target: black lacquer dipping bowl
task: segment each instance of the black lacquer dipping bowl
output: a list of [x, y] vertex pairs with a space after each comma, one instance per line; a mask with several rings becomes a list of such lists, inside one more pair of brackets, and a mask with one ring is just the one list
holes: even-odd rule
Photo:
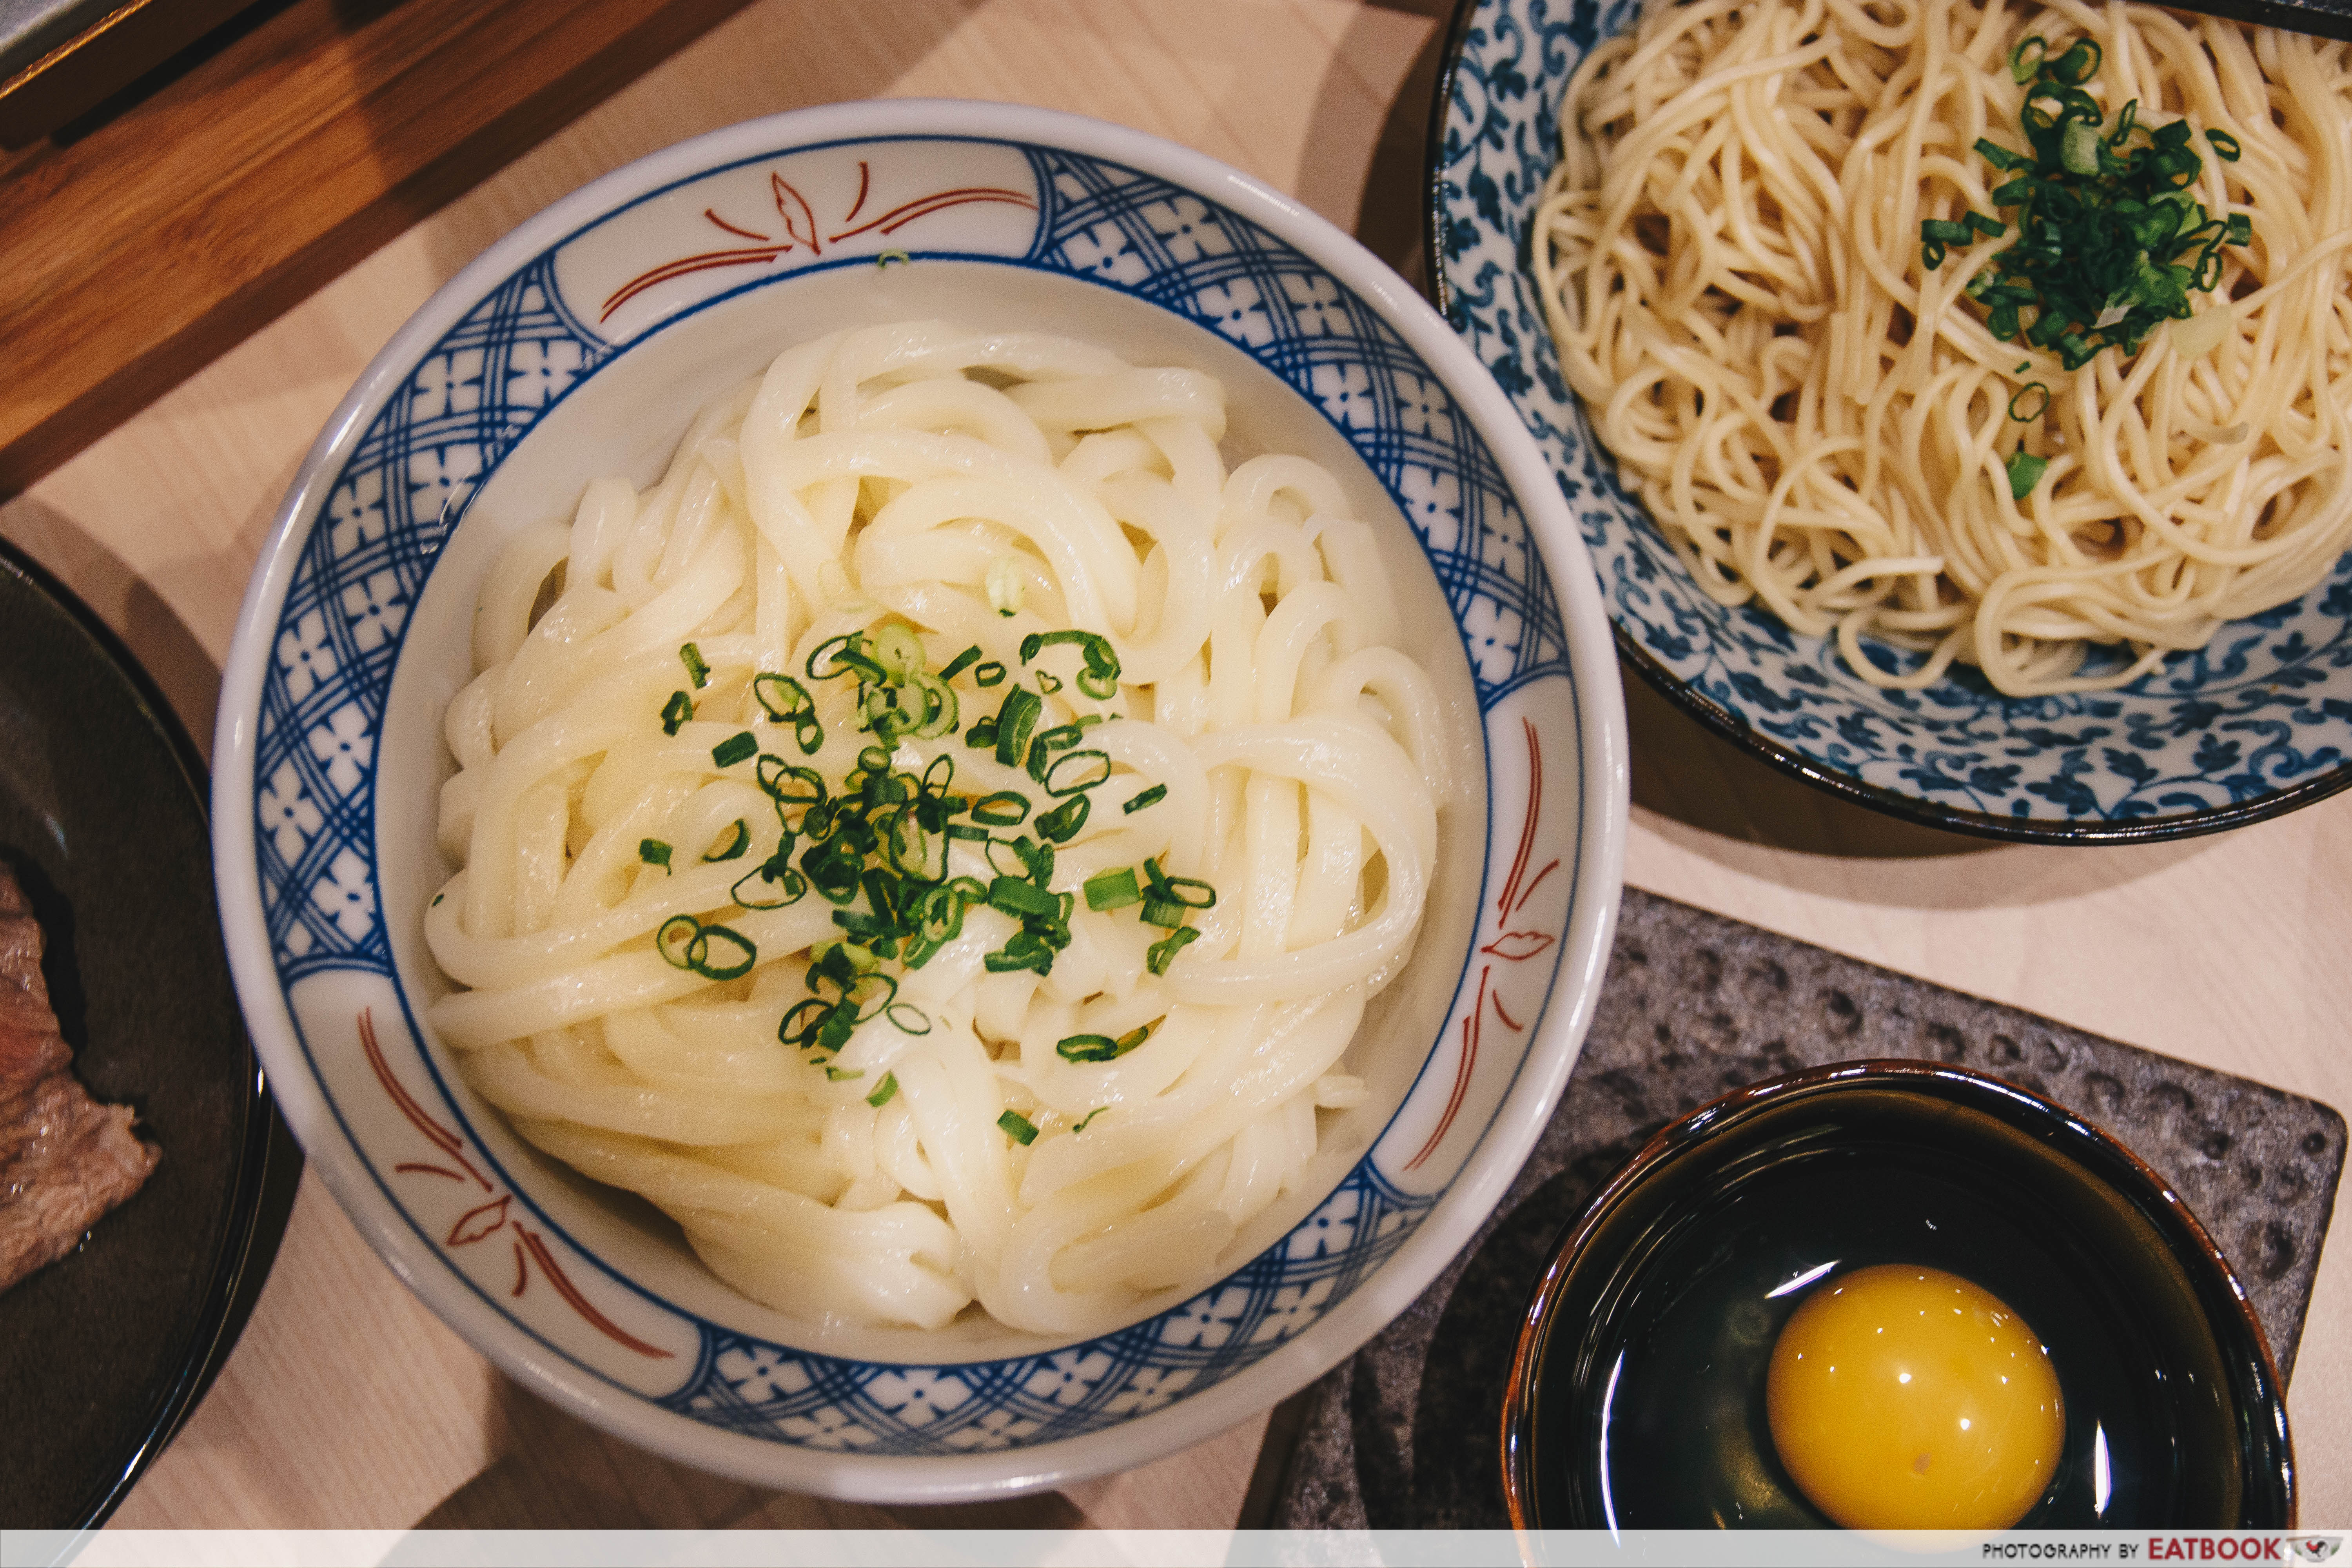
[[2053, 1479], [2019, 1528], [2292, 1526], [2295, 1481], [2284, 1393], [2263, 1331], [2227, 1260], [2167, 1183], [2123, 1145], [2063, 1108], [1998, 1079], [1926, 1061], [1870, 1061], [1814, 1068], [1742, 1089], [1664, 1128], [1614, 1175], [1565, 1235], [1528, 1309], [1503, 1405], [1502, 1470], [1508, 1510], [1518, 1529], [1830, 1526], [1781, 1469], [1765, 1416], [1766, 1368], [1779, 1331], [1805, 1296], [1804, 1281], [1879, 1263], [1927, 1265], [1969, 1279], [2015, 1309], [2045, 1343], [2063, 1388], [2067, 1430]]

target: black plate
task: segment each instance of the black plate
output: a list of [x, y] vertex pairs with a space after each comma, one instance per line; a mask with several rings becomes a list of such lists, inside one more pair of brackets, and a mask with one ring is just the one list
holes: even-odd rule
[[301, 1166], [299, 1150], [278, 1117], [244, 1032], [218, 931], [202, 761], [161, 695], [110, 631], [47, 574], [0, 542], [0, 853], [27, 893], [47, 941], [44, 970], [78, 1075], [100, 1101], [131, 1104], [162, 1158], [143, 1190], [99, 1222], [77, 1251], [0, 1295], [0, 1519], [12, 1528], [85, 1529], [105, 1519], [196, 1403], [230, 1350], [273, 1259]]

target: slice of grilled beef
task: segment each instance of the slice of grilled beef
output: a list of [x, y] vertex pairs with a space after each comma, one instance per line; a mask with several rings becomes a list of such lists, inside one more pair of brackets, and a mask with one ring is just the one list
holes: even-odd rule
[[132, 1134], [131, 1108], [97, 1104], [70, 1073], [70, 1050], [60, 1034], [41, 972], [43, 938], [28, 902], [7, 866], [0, 863], [0, 1290], [71, 1251], [96, 1219], [137, 1192], [157, 1162], [157, 1151]]

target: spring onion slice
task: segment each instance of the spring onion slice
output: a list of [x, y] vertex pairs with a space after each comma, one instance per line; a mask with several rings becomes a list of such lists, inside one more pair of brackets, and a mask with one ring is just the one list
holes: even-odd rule
[[2012, 499], [2021, 500], [2031, 495], [2048, 466], [2049, 459], [2020, 450], [2011, 454], [2006, 465]]
[[1138, 885], [1135, 870], [1130, 867], [1106, 870], [1087, 879], [1082, 887], [1088, 907], [1098, 911], [1111, 910], [1140, 903], [1143, 898]]
[[1147, 953], [1147, 967], [1153, 975], [1164, 976], [1176, 954], [1186, 945], [1199, 938], [1199, 931], [1190, 926], [1184, 926], [1175, 930], [1166, 938], [1151, 945]]
[[711, 848], [702, 857], [705, 863], [725, 862], [741, 857], [749, 847], [750, 835], [748, 826], [744, 819], [739, 817], [730, 825], [731, 834], [714, 843]]

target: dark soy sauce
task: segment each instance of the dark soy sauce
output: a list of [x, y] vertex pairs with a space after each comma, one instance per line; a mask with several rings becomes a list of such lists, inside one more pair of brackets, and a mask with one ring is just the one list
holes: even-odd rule
[[[1580, 1439], [1551, 1453], [1576, 1465], [1568, 1485], [1615, 1527], [1832, 1527], [1790, 1479], [1775, 1454], [1766, 1414], [1766, 1377], [1775, 1340], [1798, 1304], [1825, 1280], [1875, 1263], [1937, 1267], [1974, 1282], [2016, 1310], [2049, 1349], [2063, 1395], [2066, 1434], [2053, 1479], [2019, 1528], [2065, 1528], [2158, 1522], [2176, 1488], [2176, 1399], [2164, 1380], [2196, 1374], [2173, 1363], [2136, 1326], [2125, 1280], [2100, 1266], [2091, 1248], [2074, 1247], [2044, 1201], [1987, 1165], [1957, 1173], [1951, 1152], [1893, 1142], [1824, 1148], [1786, 1158], [1726, 1186], [1634, 1257], [1610, 1287], [1609, 1328], [1576, 1347], [1584, 1377], [1547, 1379], [1547, 1389], [1583, 1384], [1582, 1408], [1545, 1408], [1545, 1425]], [[1775, 1289], [1833, 1259], [1828, 1275], [1775, 1297]]]

